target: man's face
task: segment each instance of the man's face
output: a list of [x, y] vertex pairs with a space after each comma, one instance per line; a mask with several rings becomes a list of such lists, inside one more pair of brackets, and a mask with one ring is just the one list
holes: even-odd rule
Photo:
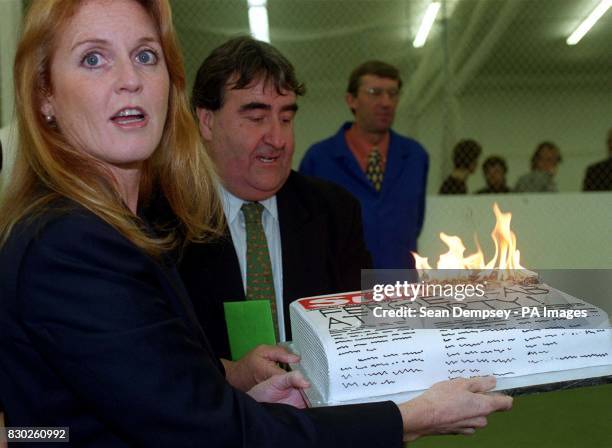
[[347, 105], [355, 112], [355, 122], [363, 129], [368, 132], [379, 133], [387, 132], [392, 126], [399, 99], [399, 81], [388, 78], [384, 78], [373, 75], [363, 75], [360, 80], [360, 84], [356, 96], [349, 93], [346, 97]]
[[275, 86], [261, 79], [255, 81], [245, 88], [237, 90], [232, 88], [231, 81], [226, 87], [223, 106], [217, 111], [198, 109], [200, 130], [226, 189], [243, 200], [260, 201], [275, 195], [289, 176], [294, 148], [293, 120], [297, 109], [295, 92], [286, 91], [277, 92]]
[[500, 187], [505, 184], [505, 172], [504, 167], [498, 164], [494, 164], [489, 166], [486, 171], [485, 176], [487, 184], [492, 187]]

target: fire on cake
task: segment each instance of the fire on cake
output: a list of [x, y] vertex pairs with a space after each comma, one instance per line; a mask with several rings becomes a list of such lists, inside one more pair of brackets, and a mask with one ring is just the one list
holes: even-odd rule
[[[446, 270], [446, 281], [450, 278], [496, 278], [501, 280], [510, 279], [518, 281], [525, 281], [525, 279], [532, 278], [535, 274], [526, 270], [520, 263], [520, 252], [517, 246], [517, 237], [510, 227], [512, 214], [502, 212], [496, 202], [492, 207], [496, 218], [496, 223], [491, 235], [495, 248], [494, 256], [487, 262], [476, 235], [475, 238], [477, 249], [475, 253], [465, 256], [466, 248], [461, 238], [441, 232], [439, 237], [448, 246], [448, 252], [440, 255], [436, 266], [437, 270]], [[430, 265], [427, 257], [422, 257], [417, 252], [412, 252], [420, 278], [433, 280]], [[437, 271], [434, 278], [445, 277], [444, 271]]]

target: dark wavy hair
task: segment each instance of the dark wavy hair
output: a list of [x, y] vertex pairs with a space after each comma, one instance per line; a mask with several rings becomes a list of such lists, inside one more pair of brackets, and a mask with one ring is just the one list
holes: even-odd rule
[[478, 158], [482, 152], [482, 148], [480, 144], [474, 140], [470, 139], [465, 139], [458, 142], [453, 149], [453, 163], [455, 168], [469, 168]]
[[283, 90], [293, 92], [298, 96], [305, 95], [305, 85], [298, 81], [294, 68], [287, 58], [274, 47], [267, 43], [256, 40], [248, 36], [240, 36], [229, 40], [212, 51], [199, 67], [192, 91], [191, 103], [192, 109], [202, 108], [214, 111], [220, 109], [223, 105], [225, 88], [238, 89], [244, 89], [254, 81], [263, 78], [266, 83], [271, 81], [280, 95]]
[[557, 145], [550, 141], [545, 141], [540, 143], [539, 143], [531, 158], [531, 169], [534, 170], [536, 169], [542, 152], [546, 149], [551, 149], [556, 152], [557, 158], [557, 163], [562, 163], [562, 157], [559, 149]]
[[486, 176], [487, 171], [491, 168], [495, 166], [500, 166], [505, 174], [506, 172], [507, 174], [507, 166], [506, 162], [502, 157], [496, 156], [490, 156], [484, 161], [482, 166], [483, 172]]

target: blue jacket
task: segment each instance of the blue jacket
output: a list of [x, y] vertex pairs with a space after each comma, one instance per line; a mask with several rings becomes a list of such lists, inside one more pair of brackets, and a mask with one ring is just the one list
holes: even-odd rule
[[366, 177], [346, 143], [345, 133], [353, 123], [346, 122], [334, 136], [313, 145], [306, 153], [300, 165], [300, 172], [332, 181], [342, 186], [359, 199], [361, 203], [366, 243], [373, 259], [374, 269], [406, 269], [414, 267], [414, 261], [410, 251], [417, 251], [417, 239], [423, 225], [425, 206], [425, 195], [429, 162], [427, 153], [418, 142], [390, 131], [389, 147], [383, 183], [381, 191], [377, 192]]

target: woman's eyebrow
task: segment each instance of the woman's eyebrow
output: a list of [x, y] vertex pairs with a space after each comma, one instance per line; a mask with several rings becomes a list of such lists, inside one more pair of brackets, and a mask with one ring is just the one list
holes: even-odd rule
[[[99, 38], [87, 38], [77, 42], [77, 43], [72, 46], [71, 52], [80, 46], [88, 44], [95, 44], [103, 46], [106, 46], [110, 44], [110, 41], [105, 39]], [[159, 39], [154, 37], [147, 36], [141, 38], [137, 40], [137, 45], [140, 45], [144, 43], [152, 43], [159, 44]]]

